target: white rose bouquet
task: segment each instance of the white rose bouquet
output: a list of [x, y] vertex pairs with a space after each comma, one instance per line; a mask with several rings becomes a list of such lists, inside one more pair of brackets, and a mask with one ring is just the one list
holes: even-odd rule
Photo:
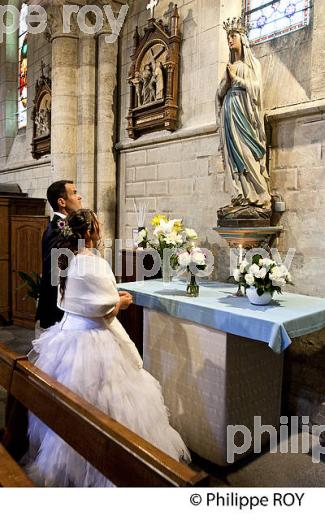
[[178, 258], [179, 272], [182, 273], [186, 272], [190, 274], [190, 278], [189, 282], [187, 286], [187, 293], [191, 296], [195, 297], [199, 295], [199, 286], [197, 282], [196, 277], [197, 271], [204, 271], [207, 266], [206, 258], [203, 252], [200, 248], [196, 247], [190, 247], [189, 249], [178, 254]]
[[180, 270], [180, 272], [184, 272], [186, 270], [191, 273], [191, 267], [193, 266], [199, 270], [205, 270], [206, 266], [206, 258], [204, 254], [201, 249], [197, 247], [193, 247], [188, 251], [184, 251], [179, 253], [178, 258], [178, 263]]
[[255, 287], [258, 295], [261, 296], [265, 293], [269, 293], [273, 296], [274, 292], [281, 293], [283, 288], [288, 284], [293, 285], [291, 276], [287, 268], [284, 264], [280, 264], [269, 258], [264, 258], [260, 255], [254, 255], [251, 262], [249, 262], [245, 259], [241, 261], [238, 267], [233, 272], [233, 277], [238, 284], [246, 288]]

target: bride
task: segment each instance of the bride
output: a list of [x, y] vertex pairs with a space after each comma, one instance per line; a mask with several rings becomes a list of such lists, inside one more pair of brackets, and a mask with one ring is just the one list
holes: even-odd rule
[[[159, 383], [143, 367], [141, 358], [135, 346], [116, 317], [120, 309], [129, 306], [132, 297], [126, 293], [118, 293], [114, 276], [108, 263], [99, 254], [96, 248], [100, 233], [97, 217], [91, 210], [80, 210], [73, 213], [63, 222], [61, 231], [62, 241], [61, 245], [72, 258], [69, 266], [67, 255], [62, 254], [59, 260], [61, 272], [58, 305], [64, 312], [62, 320], [45, 331], [34, 343], [29, 358], [36, 366], [122, 424], [177, 460], [190, 462], [190, 455], [179, 434], [170, 426]], [[29, 421], [29, 437], [30, 445], [25, 469], [36, 485], [62, 487], [108, 487], [114, 485], [108, 480], [36, 417], [30, 414]], [[78, 240], [84, 240], [85, 247], [78, 251]]]

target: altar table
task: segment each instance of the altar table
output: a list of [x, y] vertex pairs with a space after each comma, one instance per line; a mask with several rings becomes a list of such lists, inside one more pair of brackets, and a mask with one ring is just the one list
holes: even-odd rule
[[[133, 295], [134, 303], [144, 307], [144, 366], [161, 384], [165, 402], [171, 413], [170, 422], [179, 431], [189, 448], [206, 459], [220, 465], [227, 465], [227, 425], [242, 425], [254, 433], [254, 416], [261, 416], [261, 424], [278, 427], [281, 409], [283, 352], [290, 344], [292, 339], [325, 328], [325, 299], [292, 294], [276, 295], [274, 303], [268, 306], [258, 307], [250, 304], [247, 299], [234, 296], [236, 288], [228, 284], [208, 282], [201, 284], [199, 298], [187, 297], [185, 282], [178, 281], [167, 284], [160, 280], [148, 281], [119, 284], [119, 289], [128, 291]], [[235, 461], [248, 455], [253, 447], [235, 456]], [[262, 438], [262, 446], [269, 438], [265, 433]], [[241, 446], [241, 436], [236, 443]]]

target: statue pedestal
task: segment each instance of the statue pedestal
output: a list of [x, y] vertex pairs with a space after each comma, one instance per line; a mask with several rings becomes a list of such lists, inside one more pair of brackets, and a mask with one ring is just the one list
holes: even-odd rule
[[218, 226], [213, 229], [223, 238], [227, 241], [230, 247], [237, 247], [241, 246], [245, 249], [269, 247], [273, 241], [283, 230], [283, 226], [272, 226], [274, 219], [274, 214], [271, 208], [262, 208], [254, 206], [229, 205], [219, 209], [217, 213], [218, 222]]
[[269, 246], [272, 242], [283, 230], [283, 226], [263, 227], [224, 227], [219, 226], [213, 228], [219, 235], [227, 241], [230, 247], [237, 247], [241, 246], [245, 249], [256, 248], [258, 247]]

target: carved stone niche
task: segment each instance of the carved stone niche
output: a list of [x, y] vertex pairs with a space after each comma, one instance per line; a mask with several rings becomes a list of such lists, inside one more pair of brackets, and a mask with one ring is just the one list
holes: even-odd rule
[[45, 155], [49, 154], [51, 151], [51, 103], [52, 99], [51, 90], [51, 80], [44, 72], [44, 67], [42, 64], [42, 73], [40, 79], [36, 82], [35, 91], [34, 106], [32, 114], [33, 127], [32, 156], [36, 159], [38, 159]]
[[128, 81], [130, 85], [130, 106], [128, 116], [128, 137], [135, 139], [144, 133], [165, 129], [172, 131], [176, 130], [178, 126], [179, 109], [178, 104], [179, 75], [180, 57], [180, 45], [181, 39], [179, 27], [179, 16], [177, 6], [175, 6], [169, 20], [169, 24], [165, 25], [162, 20], [150, 19], [142, 37], [137, 28], [134, 34], [134, 47], [132, 57], [132, 63], [129, 73]]

